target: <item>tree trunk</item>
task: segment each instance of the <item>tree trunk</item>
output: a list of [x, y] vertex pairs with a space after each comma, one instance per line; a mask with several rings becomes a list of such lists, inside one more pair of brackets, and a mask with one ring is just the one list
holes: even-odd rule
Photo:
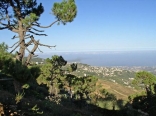
[[[23, 27], [23, 25], [21, 21], [18, 21], [19, 29], [18, 27], [19, 31], [18, 33], [19, 37], [19, 45], [20, 43], [19, 48], [20, 46], [19, 51], [16, 56], [16, 59], [22, 63], [23, 63], [23, 59], [25, 55], [25, 41], [24, 36], [25, 38], [25, 33], [26, 33]], [[17, 93], [21, 91], [22, 87], [22, 85], [19, 81], [15, 80], [14, 79], [14, 84], [15, 92]]]
[[25, 42], [24, 38], [26, 33], [26, 31], [23, 27], [23, 24], [21, 20], [23, 19], [20, 18], [18, 22], [19, 28], [18, 26], [19, 33], [18, 31], [19, 38], [19, 42], [20, 46], [18, 54], [17, 59], [22, 62], [23, 59], [25, 54], [24, 55], [25, 49]]

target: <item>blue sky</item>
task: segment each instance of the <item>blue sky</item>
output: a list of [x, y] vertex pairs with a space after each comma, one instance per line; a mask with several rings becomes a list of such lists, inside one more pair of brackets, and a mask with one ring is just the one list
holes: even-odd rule
[[[41, 47], [41, 50], [45, 52], [58, 51], [105, 51], [110, 50], [114, 51], [145, 50], [156, 50], [156, 0], [75, 0], [77, 5], [78, 11], [77, 16], [72, 23], [68, 23], [67, 25], [55, 25], [51, 28], [45, 29], [45, 33], [49, 36], [34, 36], [42, 43], [50, 45], [57, 45], [56, 49], [52, 49]], [[50, 14], [52, 6], [54, 2], [59, 2], [62, 0], [36, 0], [42, 2], [45, 10], [43, 14], [40, 19], [40, 23], [43, 25], [47, 25], [54, 21], [55, 21], [55, 17]], [[0, 31], [0, 36], [1, 40], [11, 46], [16, 41], [11, 39], [15, 34], [7, 30], [5, 31]]]

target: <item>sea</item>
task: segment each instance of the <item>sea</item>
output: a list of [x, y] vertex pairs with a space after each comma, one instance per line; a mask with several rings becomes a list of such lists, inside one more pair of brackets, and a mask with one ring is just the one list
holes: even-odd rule
[[55, 55], [63, 56], [63, 58], [69, 62], [80, 63], [87, 64], [93, 66], [150, 66], [148, 67], [156, 66], [156, 50], [146, 50], [142, 51], [95, 51], [73, 52], [53, 52], [43, 53], [38, 56], [44, 58], [49, 58]]

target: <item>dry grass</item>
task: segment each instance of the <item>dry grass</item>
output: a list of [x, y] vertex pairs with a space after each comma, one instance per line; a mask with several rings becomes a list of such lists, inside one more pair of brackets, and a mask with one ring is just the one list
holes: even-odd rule
[[105, 89], [111, 93], [115, 94], [118, 100], [119, 99], [127, 100], [129, 95], [131, 95], [140, 91], [130, 88], [129, 88], [119, 84], [107, 81], [99, 79], [98, 81], [98, 85], [102, 85], [103, 86], [101, 87]]

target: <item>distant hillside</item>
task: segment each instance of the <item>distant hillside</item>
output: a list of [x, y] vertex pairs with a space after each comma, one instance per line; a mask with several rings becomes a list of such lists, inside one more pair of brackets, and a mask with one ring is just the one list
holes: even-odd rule
[[[129, 95], [131, 95], [137, 92], [141, 92], [142, 90], [141, 88], [136, 90], [132, 84], [132, 81], [135, 77], [136, 72], [143, 70], [152, 71], [150, 72], [154, 71], [154, 68], [144, 67], [140, 68], [142, 67], [101, 67], [91, 66], [86, 64], [78, 63], [77, 66], [78, 64], [77, 70], [74, 72], [72, 72], [76, 75], [81, 76], [93, 75], [99, 78], [98, 83], [98, 84], [102, 85], [102, 88], [106, 89], [110, 92], [115, 94], [116, 95], [118, 99], [127, 99]], [[148, 70], [151, 69], [153, 70]]]
[[[45, 59], [37, 57], [38, 58], [33, 58], [32, 57], [31, 62], [35, 62], [33, 63], [37, 62], [41, 62], [45, 63]], [[23, 59], [26, 60], [26, 57]]]
[[110, 81], [114, 82], [127, 86], [131, 86], [131, 82], [135, 76], [136, 72], [141, 71], [146, 71], [150, 72], [154, 74], [156, 74], [156, 67], [135, 67], [137, 66], [132, 67], [124, 66], [125, 67], [120, 66], [119, 68], [119, 66], [113, 67], [103, 67], [91, 66], [86, 64], [78, 63], [78, 67], [75, 73], [76, 74], [81, 76], [88, 75], [94, 75], [100, 78], [101, 79]]
[[[127, 66], [121, 67], [103, 67], [91, 66], [87, 64], [77, 63], [77, 70], [74, 72], [73, 73], [78, 76], [82, 76], [91, 75], [95, 76], [99, 78], [98, 83], [99, 84], [101, 84], [103, 88], [108, 90], [109, 92], [114, 93], [117, 97], [119, 99], [127, 99], [129, 95], [133, 94], [142, 90], [136, 90], [132, 84], [131, 83], [135, 76], [136, 72], [143, 70], [144, 70], [154, 73], [152, 74], [156, 74], [156, 67], [125, 67]], [[41, 58], [34, 58], [33, 57], [32, 62], [45, 62], [45, 59]], [[68, 63], [68, 65], [70, 64], [72, 63]]]
[[35, 62], [44, 62], [46, 60], [42, 58], [34, 58], [30, 61]]
[[120, 84], [126, 86], [130, 86], [128, 87], [132, 86], [131, 83], [131, 82], [135, 76], [136, 71], [135, 73], [135, 71], [127, 70], [115, 67], [98, 67], [92, 66], [85, 64], [78, 63], [78, 67], [76, 71], [75, 73], [74, 71], [74, 74], [82, 76], [87, 75], [93, 75], [99, 78], [100, 79], [109, 81]]

